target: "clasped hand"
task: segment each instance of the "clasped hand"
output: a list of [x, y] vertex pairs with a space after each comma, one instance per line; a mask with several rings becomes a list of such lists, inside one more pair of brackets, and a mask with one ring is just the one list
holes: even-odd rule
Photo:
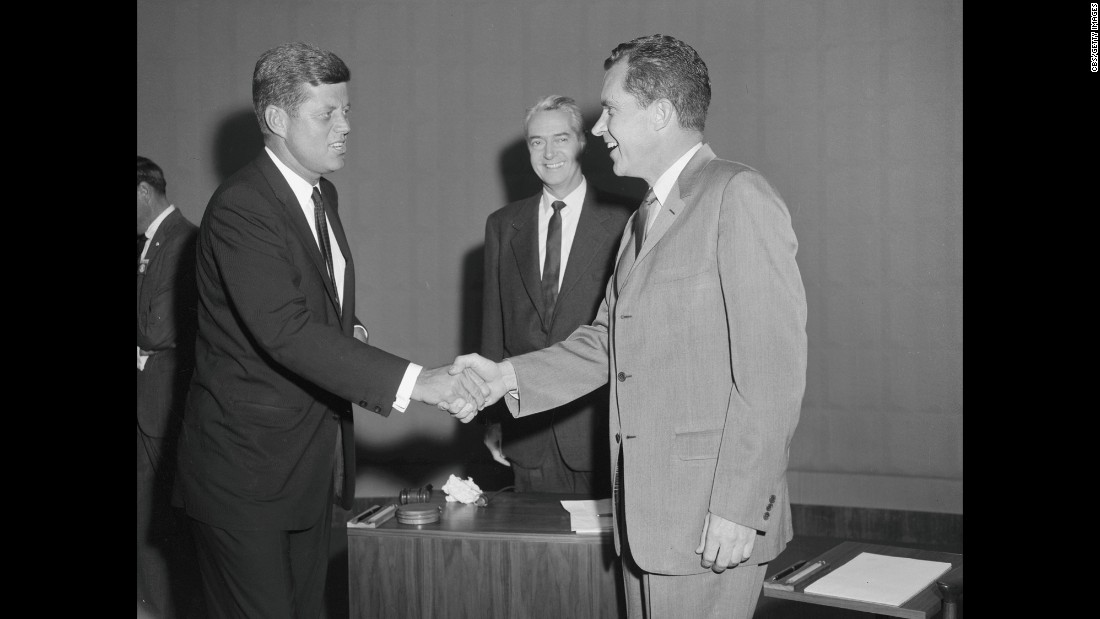
[[422, 370], [413, 389], [412, 398], [448, 412], [462, 422], [467, 423], [475, 417], [477, 412], [499, 400], [507, 390], [504, 384], [503, 375], [498, 364], [477, 354], [470, 354], [457, 357], [452, 365]]

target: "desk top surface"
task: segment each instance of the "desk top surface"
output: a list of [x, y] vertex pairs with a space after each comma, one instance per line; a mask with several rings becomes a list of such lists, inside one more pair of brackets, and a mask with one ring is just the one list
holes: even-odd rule
[[[598, 533], [576, 533], [571, 530], [570, 514], [561, 504], [561, 500], [592, 500], [591, 496], [550, 493], [525, 493], [503, 492], [494, 496], [490, 494], [490, 502], [484, 507], [454, 502], [446, 502], [442, 492], [435, 492], [428, 503], [443, 508], [439, 522], [419, 525], [403, 524], [392, 518], [376, 528], [347, 527], [348, 536], [399, 536], [432, 537], [529, 540], [595, 544], [611, 543], [612, 535], [610, 531]], [[397, 502], [394, 497], [357, 497], [348, 516], [348, 521], [372, 505], [386, 505]]]
[[[826, 570], [814, 575], [797, 585], [794, 592], [764, 587], [764, 596], [862, 611], [875, 614], [913, 619], [927, 619], [940, 611], [942, 602], [934, 582], [899, 607], [805, 593], [804, 589], [830, 571]], [[770, 577], [797, 559], [806, 559], [811, 562], [820, 559], [826, 560], [831, 566], [839, 566], [863, 552], [893, 556], [946, 562], [950, 562], [953, 570], [963, 565], [963, 555], [952, 553], [852, 541], [837, 543], [834, 539], [829, 549], [817, 554], [802, 553], [798, 556], [785, 552], [769, 565], [766, 576]]]

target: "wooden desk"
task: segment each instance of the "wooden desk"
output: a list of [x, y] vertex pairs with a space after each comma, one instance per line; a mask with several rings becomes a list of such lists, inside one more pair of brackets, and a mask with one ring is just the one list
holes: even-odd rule
[[[762, 594], [766, 597], [776, 598], [860, 611], [883, 616], [901, 617], [911, 619], [928, 619], [938, 614], [941, 608], [941, 599], [934, 582], [901, 606], [892, 606], [805, 593], [803, 589], [829, 572], [824, 572], [810, 577], [796, 586], [794, 591], [787, 591], [765, 587]], [[867, 552], [884, 555], [948, 562], [953, 570], [963, 564], [963, 556], [958, 554], [849, 541], [846, 541], [821, 554], [802, 557], [811, 561], [824, 559], [834, 566], [839, 566], [862, 552]], [[801, 557], [788, 556], [784, 552], [782, 561], [772, 561], [766, 573], [767, 579]]]
[[[505, 492], [495, 496], [487, 507], [446, 502], [439, 491], [431, 502], [444, 508], [439, 523], [409, 526], [392, 519], [376, 529], [347, 527], [350, 619], [402, 617], [427, 619], [458, 617], [511, 619], [515, 617], [578, 618], [625, 617], [620, 569], [615, 557], [611, 533], [579, 534], [571, 532], [569, 515], [559, 501], [584, 499], [589, 497], [553, 494]], [[357, 498], [349, 519], [371, 505], [395, 502], [390, 498]]]

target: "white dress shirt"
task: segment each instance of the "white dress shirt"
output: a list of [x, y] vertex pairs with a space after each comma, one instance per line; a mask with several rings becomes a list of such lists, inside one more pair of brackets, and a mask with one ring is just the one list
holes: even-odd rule
[[[561, 245], [558, 289], [560, 290], [567, 264], [573, 240], [576, 232], [586, 193], [586, 181], [582, 176], [582, 180], [577, 188], [559, 201], [564, 202], [566, 206], [561, 209]], [[550, 219], [553, 213], [552, 202], [560, 200], [554, 196], [544, 186], [539, 207], [538, 223], [539, 231], [539, 260], [540, 278], [545, 264], [546, 250], [546, 237]]]
[[[290, 186], [297, 199], [312, 233], [313, 239], [317, 243], [317, 228], [312, 197], [313, 188], [320, 185], [312, 185], [284, 164], [266, 145], [265, 150]], [[404, 413], [411, 400], [411, 393], [422, 367], [414, 363], [410, 363], [398, 388], [392, 408]], [[344, 300], [344, 273], [346, 269], [346, 262], [337, 242], [331, 225], [326, 225], [332, 250], [334, 276], [339, 298]], [[355, 325], [355, 330], [362, 335], [363, 340], [367, 339], [368, 334], [365, 328], [360, 325]], [[318, 248], [323, 251], [318, 241]], [[326, 213], [326, 224], [329, 224]]]
[[[665, 171], [661, 175], [652, 188], [658, 203], [663, 206], [672, 188], [682, 171], [690, 160], [704, 143], [700, 142], [691, 148]], [[648, 233], [662, 208], [651, 208], [648, 214], [646, 231]]]

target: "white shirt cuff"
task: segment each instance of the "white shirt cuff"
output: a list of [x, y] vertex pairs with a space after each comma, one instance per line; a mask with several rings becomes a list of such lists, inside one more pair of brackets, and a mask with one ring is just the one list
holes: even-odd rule
[[414, 363], [410, 363], [398, 388], [393, 408], [403, 414], [410, 403], [412, 390], [423, 367]]
[[514, 367], [508, 359], [504, 359], [501, 365], [502, 378], [508, 395], [518, 400], [519, 399], [518, 386], [518, 381]]

